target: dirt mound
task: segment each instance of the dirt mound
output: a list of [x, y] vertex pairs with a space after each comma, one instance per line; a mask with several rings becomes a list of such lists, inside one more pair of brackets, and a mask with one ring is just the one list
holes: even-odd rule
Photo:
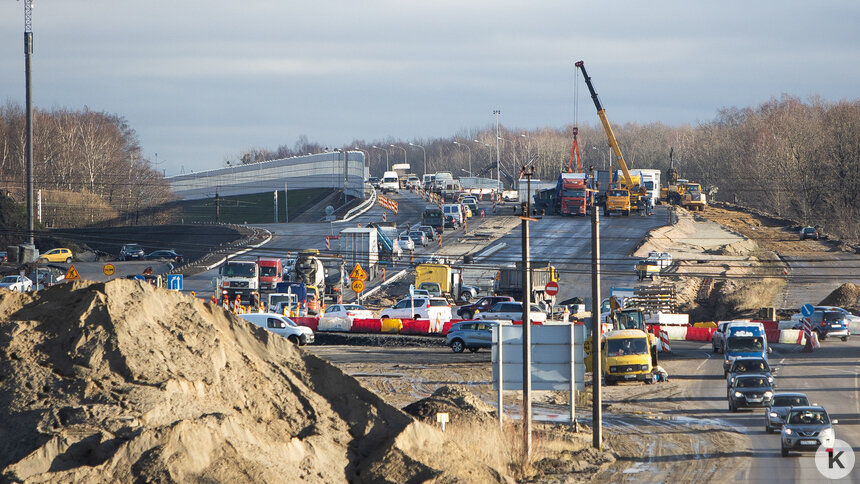
[[0, 470], [3, 480], [39, 482], [174, 481], [283, 481], [285, 477], [306, 482], [464, 480], [497, 481], [499, 473], [465, 455], [441, 454], [442, 434], [393, 407], [327, 362], [300, 350], [282, 338], [190, 297], [134, 281], [118, 280], [107, 283], [75, 283], [52, 287], [33, 296], [0, 290]]
[[860, 287], [852, 283], [849, 282], [842, 285], [829, 294], [826, 298], [821, 301], [819, 305], [832, 306], [837, 306], [849, 308], [860, 308]]
[[484, 402], [476, 395], [462, 388], [450, 386], [444, 386], [439, 388], [430, 396], [404, 407], [404, 411], [425, 421], [435, 422], [437, 413], [448, 413], [451, 422], [478, 421], [491, 421], [497, 413], [495, 407]]

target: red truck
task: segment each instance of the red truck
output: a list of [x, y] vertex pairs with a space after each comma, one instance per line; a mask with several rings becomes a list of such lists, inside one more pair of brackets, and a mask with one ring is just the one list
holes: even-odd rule
[[273, 291], [275, 288], [277, 283], [282, 282], [284, 273], [283, 266], [281, 259], [259, 259], [258, 263], [260, 270], [259, 282], [261, 291]]
[[561, 173], [558, 179], [556, 189], [556, 212], [561, 215], [586, 215], [589, 202], [589, 196], [590, 192], [587, 189], [587, 174], [583, 173]]

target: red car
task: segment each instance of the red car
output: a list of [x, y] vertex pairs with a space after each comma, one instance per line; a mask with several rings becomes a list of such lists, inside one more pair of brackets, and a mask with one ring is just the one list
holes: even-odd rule
[[513, 298], [508, 296], [485, 296], [470, 304], [459, 307], [456, 314], [462, 319], [473, 319], [476, 311], [487, 311], [499, 302], [508, 302], [513, 301]]

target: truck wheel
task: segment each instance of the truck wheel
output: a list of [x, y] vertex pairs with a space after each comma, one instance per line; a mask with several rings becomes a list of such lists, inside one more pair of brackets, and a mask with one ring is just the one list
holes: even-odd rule
[[380, 319], [389, 319], [391, 318], [387, 315], [384, 315], [380, 316]]

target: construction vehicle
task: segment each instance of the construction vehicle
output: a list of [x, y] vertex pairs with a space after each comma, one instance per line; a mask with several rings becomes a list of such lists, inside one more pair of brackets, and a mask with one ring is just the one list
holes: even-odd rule
[[[633, 369], [628, 371], [625, 362], [606, 361], [608, 347], [601, 345], [601, 351], [602, 368], [605, 378], [608, 374], [607, 384], [611, 380], [618, 381], [630, 379], [642, 379], [642, 372], [650, 373], [652, 368], [656, 367], [658, 363], [658, 340], [653, 333], [649, 332], [644, 313], [640, 308], [623, 308], [621, 302], [613, 295], [610, 299], [610, 312], [601, 314], [601, 321], [605, 322], [605, 333], [602, 338], [616, 337], [620, 332], [624, 334], [620, 337], [631, 338], [634, 333], [627, 333], [627, 331], [635, 331], [638, 338], [644, 336], [650, 358], [647, 369]], [[591, 358], [593, 338], [590, 334], [584, 343], [586, 371], [591, 371]], [[636, 364], [646, 365], [644, 360]], [[627, 374], [638, 375], [633, 377], [626, 376]], [[617, 366], [613, 370], [612, 366]]]
[[438, 286], [441, 297], [445, 297], [453, 301], [463, 301], [467, 303], [476, 298], [479, 291], [478, 287], [463, 284], [462, 275], [461, 271], [454, 271], [448, 264], [438, 264], [428, 263], [418, 265], [415, 270], [415, 276], [414, 287], [420, 289], [426, 289]]
[[226, 260], [224, 264], [219, 267], [219, 275], [215, 280], [216, 297], [220, 298], [227, 297], [232, 301], [238, 295], [243, 303], [249, 303], [252, 296], [259, 296], [259, 290], [260, 268], [256, 261], [246, 260]]
[[[623, 179], [609, 188], [621, 191], [622, 192], [626, 191], [629, 199], [629, 208], [622, 206], [616, 201], [612, 211], [617, 211], [628, 214], [634, 210], [640, 210], [644, 209], [646, 201], [647, 193], [643, 194], [640, 189], [637, 183], [635, 183], [610, 125], [604, 109], [596, 92], [590, 78], [585, 69], [583, 60], [574, 63], [582, 72], [585, 81], [608, 139], [608, 143], [612, 150], [615, 156], [615, 161], [621, 169], [623, 174]], [[609, 199], [607, 199], [607, 210], [609, 206]], [[620, 191], [615, 193], [620, 196]]]
[[[531, 261], [530, 266], [531, 277], [530, 300], [535, 303], [542, 303], [553, 305], [555, 301], [555, 296], [546, 295], [546, 285], [551, 281], [555, 282], [559, 280], [557, 269], [547, 261]], [[510, 296], [519, 301], [523, 300], [523, 290], [522, 279], [523, 275], [522, 262], [516, 262], [515, 267], [503, 267], [497, 272], [493, 290], [494, 294], [502, 296]]]
[[683, 183], [683, 193], [680, 204], [684, 207], [691, 211], [703, 211], [707, 203], [707, 197], [702, 191], [700, 184], [691, 182]]
[[560, 173], [557, 183], [555, 195], [555, 213], [562, 215], [585, 215], [589, 212], [590, 193], [587, 186], [588, 175], [584, 173], [568, 173]]
[[322, 262], [319, 257], [319, 251], [315, 249], [307, 249], [300, 252], [290, 276], [291, 281], [304, 283], [309, 286], [324, 287], [325, 281], [325, 270]]

